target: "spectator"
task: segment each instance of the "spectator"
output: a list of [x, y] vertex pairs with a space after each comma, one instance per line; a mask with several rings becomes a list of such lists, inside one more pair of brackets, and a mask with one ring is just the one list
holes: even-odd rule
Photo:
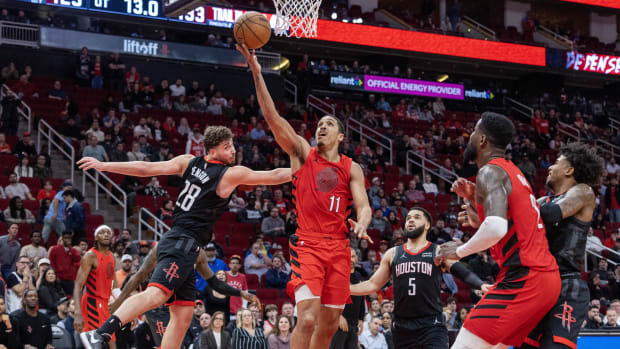
[[27, 290], [36, 290], [36, 283], [31, 271], [31, 262], [29, 258], [24, 256], [20, 256], [15, 264], [15, 271], [11, 272], [6, 278], [7, 286], [7, 296], [6, 301], [9, 314], [22, 308], [22, 300]]
[[423, 186], [425, 193], [429, 193], [438, 194], [438, 189], [436, 184], [434, 183], [432, 183], [432, 179], [430, 174], [427, 173], [425, 177], [425, 182], [423, 185]]
[[193, 124], [193, 135], [189, 136], [186, 144], [185, 154], [190, 154], [196, 156], [201, 156], [205, 154], [203, 142], [203, 136], [201, 132], [199, 124]]
[[261, 222], [262, 216], [261, 212], [256, 209], [256, 195], [251, 191], [247, 196], [247, 202], [246, 207], [239, 210], [237, 214], [237, 220], [242, 223], [251, 223], [258, 224]]
[[161, 197], [169, 197], [169, 195], [165, 188], [161, 186], [157, 177], [151, 177], [151, 179], [149, 183], [145, 186], [144, 193], [146, 195], [156, 197], [154, 198]]
[[18, 179], [22, 177], [33, 177], [33, 168], [29, 166], [29, 160], [27, 156], [22, 156], [20, 160], [20, 161], [19, 165], [15, 166], [14, 171], [13, 171], [18, 177]]
[[132, 142], [132, 147], [131, 151], [127, 152], [126, 154], [128, 161], [142, 161], [145, 159], [146, 155], [140, 151], [140, 144], [136, 141]]
[[50, 249], [49, 256], [51, 263], [51, 267], [56, 270], [57, 276], [66, 294], [73, 294], [74, 281], [80, 264], [81, 256], [79, 251], [72, 246], [71, 242], [73, 233], [70, 231], [64, 231], [60, 240], [60, 243], [54, 246]]
[[30, 236], [31, 244], [22, 247], [19, 253], [20, 256], [27, 256], [31, 260], [36, 263], [43, 258], [47, 258], [48, 254], [47, 249], [43, 246], [41, 246], [42, 239], [41, 232], [37, 230], [32, 230]]
[[147, 241], [146, 240], [143, 240], [139, 241], [138, 255], [139, 259], [139, 264], [142, 265], [151, 248], [151, 244]]
[[171, 96], [174, 97], [185, 96], [186, 94], [186, 90], [185, 86], [182, 85], [182, 79], [178, 78], [177, 77], [175, 84], [170, 86]]
[[[606, 282], [609, 280], [608, 263], [606, 259], [604, 258], [600, 258], [598, 264], [598, 268], [594, 271], [599, 274], [602, 281]], [[599, 298], [601, 297], [597, 297], [595, 298]]]
[[379, 316], [373, 317], [369, 324], [368, 330], [363, 331], [360, 337], [360, 344], [366, 349], [388, 349], [387, 343], [384, 336], [380, 331], [382, 322]]
[[463, 236], [463, 232], [458, 228], [458, 223], [457, 219], [451, 218], [449, 220], [449, 225], [450, 226], [445, 229], [451, 237], [453, 239], [455, 239], [462, 240]]
[[123, 89], [124, 71], [126, 67], [122, 61], [118, 52], [114, 52], [111, 58], [108, 63], [108, 67], [106, 79], [109, 83], [110, 89], [117, 91], [122, 91]]
[[49, 317], [38, 310], [39, 300], [36, 289], [28, 289], [24, 294], [22, 303], [24, 308], [10, 315], [15, 329], [14, 331], [18, 343], [21, 348], [36, 348], [53, 349], [52, 342], [52, 329]]
[[281, 291], [285, 290], [290, 279], [290, 274], [285, 271], [284, 265], [284, 261], [280, 257], [274, 256], [272, 262], [272, 266], [266, 273], [266, 288], [273, 288], [278, 289]]
[[250, 135], [251, 139], [256, 142], [257, 141], [265, 141], [266, 139], [266, 134], [263, 128], [262, 123], [258, 122], [260, 123], [257, 123], [256, 127], [251, 129]]
[[618, 231], [611, 231], [609, 236], [607, 237], [603, 243], [604, 246], [608, 248], [613, 248], [617, 239], [618, 239]]
[[7, 144], [5, 134], [1, 133], [0, 134], [0, 154], [13, 154], [13, 153], [9, 144]]
[[83, 149], [82, 154], [83, 157], [92, 157], [102, 162], [108, 162], [109, 158], [103, 146], [98, 145], [98, 138], [94, 135], [90, 135], [88, 138], [88, 145]]
[[0, 294], [0, 343], [6, 348], [18, 348], [18, 346], [12, 323], [6, 307], [5, 299]]
[[620, 222], [620, 204], [619, 202], [620, 198], [617, 196], [620, 196], [620, 185], [618, 185], [618, 180], [616, 176], [612, 176], [610, 185], [605, 192], [605, 206], [609, 211], [609, 218], [610, 222], [615, 223]]
[[584, 328], [589, 329], [599, 329], [602, 324], [602, 320], [600, 316], [599, 309], [600, 308], [594, 305], [589, 305], [588, 310], [587, 319], [585, 320], [585, 324]]
[[226, 271], [230, 270], [224, 261], [216, 257], [216, 251], [214, 243], [208, 243], [205, 248], [205, 254], [206, 254], [209, 266], [214, 273], [215, 273], [221, 270]]
[[470, 269], [478, 276], [484, 281], [490, 277], [495, 277], [499, 271], [499, 267], [495, 261], [488, 255], [486, 251], [479, 251], [477, 255], [470, 260], [469, 265]]
[[609, 300], [610, 292], [608, 287], [607, 282], [603, 283], [602, 278], [599, 272], [595, 271], [590, 274], [590, 280], [588, 284], [590, 290], [590, 294], [592, 299], [602, 299]]
[[270, 334], [273, 328], [276, 326], [277, 322], [276, 320], [278, 315], [278, 309], [277, 305], [272, 304], [268, 304], [264, 309], [265, 319], [263, 323], [263, 331], [265, 336], [268, 337]]
[[607, 309], [605, 316], [607, 320], [607, 322], [605, 326], [603, 326], [603, 328], [610, 329], [616, 329], [619, 327], [617, 323], [618, 318], [618, 314], [617, 314], [615, 309], [609, 308], [611, 309]]
[[457, 31], [457, 26], [460, 21], [462, 10], [462, 6], [459, 2], [459, 0], [453, 0], [452, 4], [449, 8], [447, 14], [451, 24], [452, 30]]
[[151, 130], [146, 121], [146, 118], [142, 117], [139, 120], [138, 125], [135, 126], [133, 132], [133, 137], [135, 138], [139, 138], [140, 136], [144, 136], [148, 138], [152, 138], [152, 135]]
[[268, 256], [265, 255], [259, 243], [254, 243], [252, 246], [251, 252], [246, 258], [244, 264], [245, 270], [247, 274], [256, 274], [260, 280], [262, 275], [266, 274], [271, 264], [271, 261]]
[[[222, 294], [210, 288], [210, 286], [206, 285], [200, 294], [199, 298], [205, 300], [205, 304], [207, 309], [210, 314], [212, 314], [217, 311], [225, 312], [225, 319], [230, 319], [230, 297]], [[220, 281], [227, 282], [226, 279], [227, 274], [224, 270], [220, 270], [215, 273], [215, 277]]]
[[[227, 272], [227, 283], [231, 286], [240, 290], [244, 291], [248, 290], [247, 282], [245, 274], [239, 272], [242, 265], [242, 261], [240, 255], [234, 255], [230, 257], [229, 263], [230, 271]], [[244, 300], [240, 297], [230, 297], [230, 314], [236, 314], [239, 309], [243, 307]]]
[[38, 289], [39, 303], [39, 308], [47, 311], [47, 314], [53, 314], [57, 312], [57, 303], [66, 295], [60, 283], [57, 279], [56, 273], [53, 268], [47, 268], [42, 274], [42, 279]]
[[163, 203], [161, 209], [160, 207], [156, 213], [157, 217], [162, 220], [172, 219], [172, 217], [174, 209], [174, 201], [169, 199], [166, 199]]
[[0, 256], [1, 276], [6, 280], [9, 274], [13, 271], [13, 267], [17, 261], [21, 247], [21, 243], [17, 239], [19, 228], [18, 224], [9, 224], [7, 228], [7, 235], [0, 236]]
[[75, 197], [76, 196], [73, 190], [65, 190], [62, 195], [64, 201], [66, 205], [64, 220], [65, 229], [73, 232], [73, 244], [77, 245], [79, 239], [85, 236], [85, 230], [86, 218], [84, 209], [82, 205]]
[[[91, 124], [91, 127], [85, 132], [85, 136], [89, 139], [91, 135], [96, 137], [97, 143], [102, 143], [105, 139], [105, 133], [100, 129], [100, 125], [98, 120], [94, 120]], [[105, 122], [105, 118], [110, 116], [106, 115], [102, 121]], [[113, 115], [116, 112], [112, 112]]]
[[52, 229], [55, 231], [57, 235], [61, 234], [64, 230], [64, 213], [66, 205], [62, 197], [62, 193], [66, 190], [72, 190], [72, 182], [69, 180], [65, 180], [62, 184], [61, 190], [55, 195], [51, 205], [50, 205], [46, 215], [44, 217], [44, 225], [42, 235], [44, 242], [46, 244]]
[[415, 180], [413, 179], [409, 181], [408, 188], [404, 193], [405, 197], [406, 197], [407, 201], [417, 204], [425, 200], [424, 193], [424, 191], [419, 190], [416, 188], [417, 184]]
[[158, 104], [159, 108], [170, 111], [171, 110], [173, 110], [173, 103], [168, 92], [165, 92], [162, 97], [158, 102]]
[[[3, 81], [12, 80], [17, 80], [19, 76], [19, 73], [14, 62], [9, 62], [9, 65], [5, 67], [4, 66], [0, 72], [0, 75]], [[3, 9], [4, 13], [5, 9]]]
[[252, 312], [247, 309], [242, 308], [237, 313], [236, 319], [237, 327], [233, 330], [232, 339], [232, 349], [266, 349], [267, 345], [262, 328], [258, 327]]
[[78, 81], [78, 85], [85, 87], [89, 87], [91, 80], [91, 71], [92, 73], [91, 64], [91, 59], [88, 53], [88, 47], [82, 47], [81, 52], [77, 59], [76, 77]]
[[611, 156], [613, 157], [610, 157], [609, 161], [606, 167], [606, 169], [609, 175], [615, 175], [618, 170], [620, 170], [620, 164], [619, 166], [616, 162], [615, 156]]
[[446, 109], [444, 104], [441, 98], [439, 97], [433, 102], [432, 106], [433, 114], [436, 118], [438, 116], [442, 118], [443, 118], [444, 114]]
[[31, 138], [31, 132], [24, 132], [21, 140], [17, 142], [14, 148], [14, 152], [19, 158], [24, 156], [29, 157], [33, 157], [37, 155], [36, 148], [34, 142]]
[[280, 217], [278, 208], [275, 207], [270, 210], [270, 216], [264, 218], [261, 224], [261, 232], [267, 236], [285, 236], [285, 224], [284, 220]]
[[25, 97], [33, 97], [37, 98], [39, 95], [34, 84], [29, 81], [27, 76], [25, 74], [20, 76], [19, 83], [13, 86], [13, 90], [18, 96], [21, 100]]
[[223, 330], [225, 323], [225, 315], [222, 311], [217, 311], [212, 314], [211, 320], [208, 330], [201, 332], [200, 349], [230, 349], [231, 344], [231, 340], [230, 335], [227, 331]]
[[[38, 155], [37, 157], [37, 161], [33, 169], [33, 172], [32, 177], [37, 178], [43, 179], [52, 178], [53, 176], [53, 172], [51, 168], [47, 164], [47, 159], [45, 155]], [[46, 181], [47, 185], [48, 181]]]
[[25, 208], [24, 208], [22, 200], [19, 196], [15, 196], [11, 198], [8, 208], [4, 210], [3, 214], [6, 222], [10, 224], [22, 224], [20, 223], [35, 224], [35, 218], [31, 211]]
[[53, 99], [59, 100], [63, 100], [66, 98], [66, 94], [62, 87], [62, 85], [60, 81], [56, 80], [53, 85], [52, 89], [48, 91], [48, 98]]
[[277, 317], [276, 322], [277, 326], [274, 327], [268, 337], [268, 349], [290, 349], [291, 328], [292, 329], [291, 319], [285, 315], [281, 315]]
[[135, 199], [137, 194], [143, 192], [145, 186], [139, 178], [132, 176], [126, 176], [121, 184], [121, 188], [127, 195], [127, 211], [126, 213], [128, 217], [133, 215], [133, 209], [135, 205]]
[[102, 69], [101, 58], [99, 55], [95, 56], [95, 61], [93, 65], [93, 69], [91, 72], [92, 77], [91, 86], [94, 89], [99, 89], [103, 88], [103, 78]]
[[115, 147], [110, 153], [110, 160], [113, 162], [125, 162], [129, 161], [128, 153], [124, 151], [124, 143], [120, 142], [118, 142], [115, 146]]
[[389, 224], [388, 218], [383, 215], [383, 212], [380, 208], [375, 210], [375, 213], [371, 220], [370, 225], [369, 223], [368, 229], [374, 229], [379, 230], [382, 234], [382, 235], [387, 233], [391, 231], [390, 226], [390, 222]]
[[74, 142], [78, 142], [83, 139], [82, 132], [81, 128], [77, 125], [74, 118], [69, 118], [64, 125], [60, 128], [59, 133], [65, 137], [65, 144], [70, 145]]
[[[57, 324], [62, 321], [66, 319], [69, 313], [69, 306], [71, 299], [65, 296], [59, 299], [55, 306], [56, 310], [56, 314], [47, 314], [50, 318], [50, 322], [53, 324]], [[51, 267], [50, 270], [54, 270]]]
[[129, 72], [125, 73], [125, 83], [129, 91], [129, 89], [135, 84], [139, 84], [140, 80], [140, 74], [137, 70], [135, 66], [132, 66]]
[[457, 303], [456, 299], [452, 296], [447, 299], [446, 303], [446, 307], [448, 311], [446, 313], [446, 326], [450, 329], [454, 329], [455, 327], [456, 320], [457, 316]]
[[121, 266], [121, 268], [115, 272], [115, 275], [116, 285], [123, 285], [128, 276], [131, 272], [133, 260], [132, 256], [128, 254], [124, 254], [121, 258], [120, 262]]

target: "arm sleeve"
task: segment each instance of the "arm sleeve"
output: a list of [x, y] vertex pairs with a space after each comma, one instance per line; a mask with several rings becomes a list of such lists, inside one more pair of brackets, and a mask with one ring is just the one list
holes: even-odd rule
[[471, 287], [475, 289], [480, 289], [483, 283], [483, 281], [475, 274], [461, 263], [457, 262], [452, 265], [449, 272], [463, 281]]
[[209, 286], [210, 287], [214, 290], [222, 294], [229, 296], [233, 296], [240, 297], [241, 295], [241, 291], [216, 278], [214, 274], [212, 277], [207, 280], [206, 280]]
[[554, 203], [550, 202], [540, 206], [540, 214], [544, 224], [547, 225], [553, 225], [560, 222], [562, 219], [562, 212], [560, 206]]
[[489, 216], [482, 222], [478, 230], [468, 242], [460, 246], [456, 250], [456, 254], [461, 258], [465, 257], [478, 252], [485, 250], [489, 248], [501, 240], [506, 235], [508, 228], [508, 223], [506, 219], [498, 216]]

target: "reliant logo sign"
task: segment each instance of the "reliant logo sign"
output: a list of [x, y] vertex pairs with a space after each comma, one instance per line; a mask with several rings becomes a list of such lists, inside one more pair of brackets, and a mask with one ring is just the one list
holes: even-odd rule
[[342, 73], [332, 72], [330, 75], [330, 86], [338, 88], [348, 89], [363, 90], [364, 88], [364, 75], [360, 74]]
[[484, 91], [473, 89], [469, 89], [465, 90], [465, 97], [472, 98], [481, 99], [485, 99], [490, 100], [494, 99], [494, 94], [489, 90]]
[[157, 56], [159, 51], [159, 43], [151, 41], [147, 41], [130, 39], [123, 39], [123, 52], [125, 53], [141, 55], [153, 56]]

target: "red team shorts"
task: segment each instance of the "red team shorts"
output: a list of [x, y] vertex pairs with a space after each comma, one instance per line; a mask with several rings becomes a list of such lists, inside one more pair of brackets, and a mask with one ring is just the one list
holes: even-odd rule
[[[101, 327], [109, 317], [108, 299], [94, 297], [83, 294], [80, 307], [84, 323], [83, 333], [84, 332], [95, 330]], [[115, 334], [112, 334], [112, 341], [115, 341]]]
[[320, 296], [322, 305], [343, 305], [351, 302], [350, 297], [350, 280], [351, 260], [350, 243], [348, 239], [331, 239], [331, 237], [308, 237], [305, 233], [303, 238], [293, 234], [289, 239], [291, 264], [291, 280], [287, 286], [287, 294], [294, 299], [295, 290], [304, 284], [308, 286], [313, 295]]
[[521, 345], [530, 332], [537, 326], [540, 321], [554, 305], [560, 293], [561, 287], [561, 281], [558, 271], [539, 271], [529, 270], [526, 276], [509, 282], [502, 282], [503, 276], [493, 287], [474, 307], [467, 317], [463, 326], [469, 331], [492, 345], [500, 343], [507, 345], [517, 346]]

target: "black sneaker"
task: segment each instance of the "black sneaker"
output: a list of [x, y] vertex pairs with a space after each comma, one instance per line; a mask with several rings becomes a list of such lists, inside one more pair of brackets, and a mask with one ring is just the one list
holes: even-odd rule
[[93, 331], [85, 332], [80, 334], [80, 338], [85, 348], [86, 349], [106, 349], [109, 347], [107, 342], [111, 339], [111, 336], [104, 334], [100, 334], [95, 330], [91, 330]]

